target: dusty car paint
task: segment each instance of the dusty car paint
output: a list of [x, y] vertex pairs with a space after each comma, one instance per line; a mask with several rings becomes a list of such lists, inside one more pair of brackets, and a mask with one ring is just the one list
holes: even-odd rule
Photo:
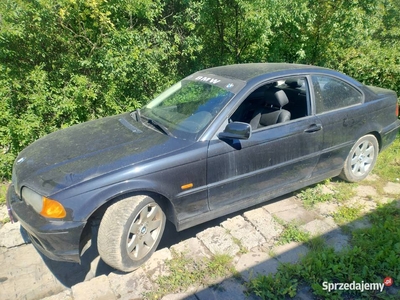
[[[141, 121], [139, 113], [127, 113], [84, 123], [51, 134], [35, 142], [20, 153], [13, 167], [13, 182], [8, 192], [7, 202], [12, 214], [31, 235], [36, 246], [49, 257], [59, 260], [78, 261], [82, 243], [86, 240], [91, 217], [112, 201], [136, 194], [149, 194], [162, 204], [169, 219], [181, 230], [229, 213], [257, 204], [330, 177], [339, 175], [347, 156], [356, 139], [371, 132], [378, 137], [381, 149], [387, 147], [396, 137], [400, 124], [394, 112], [397, 99], [393, 91], [382, 89], [369, 88], [349, 77], [331, 70], [310, 66], [286, 64], [248, 64], [213, 68], [190, 75], [187, 80], [199, 81], [225, 89], [233, 95], [202, 130], [184, 139], [174, 134], [169, 135]], [[229, 140], [218, 138], [233, 114], [245, 100], [260, 87], [271, 81], [287, 78], [300, 75], [306, 82], [305, 96], [308, 104], [304, 108], [308, 115], [287, 122], [253, 130], [248, 140]], [[311, 78], [314, 74], [324, 74], [342, 80], [356, 89], [362, 96], [362, 103], [316, 115], [315, 96]], [[39, 194], [59, 201], [66, 208], [67, 216], [60, 220], [43, 218], [21, 198], [22, 187], [28, 187]]]

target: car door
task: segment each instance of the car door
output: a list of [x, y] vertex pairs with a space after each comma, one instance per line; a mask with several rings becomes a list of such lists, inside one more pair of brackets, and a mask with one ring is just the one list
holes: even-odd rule
[[[285, 192], [290, 192], [292, 187], [309, 177], [318, 161], [320, 147], [322, 142], [323, 130], [315, 116], [307, 115], [290, 121], [256, 129], [248, 140], [227, 140], [215, 139], [210, 141], [207, 162], [207, 177], [209, 204], [211, 210], [217, 209], [231, 205], [242, 206], [244, 200], [249, 206], [274, 197]], [[285, 85], [285, 78], [273, 83], [274, 87], [283, 89]], [[307, 85], [303, 90], [303, 98], [309, 101]], [[306, 103], [306, 111], [310, 112], [310, 106]], [[296, 99], [289, 99], [289, 101], [296, 101]], [[277, 84], [281, 82], [281, 87]], [[287, 90], [285, 94], [290, 94]], [[306, 79], [302, 78], [306, 83]]]
[[351, 148], [359, 137], [358, 134], [367, 121], [368, 116], [362, 113], [360, 106], [363, 101], [364, 96], [357, 88], [339, 78], [326, 75], [312, 75], [312, 85], [314, 96], [316, 114], [324, 129], [323, 143], [321, 147], [321, 156], [317, 166], [314, 171], [313, 176], [330, 173], [342, 169], [345, 160]]

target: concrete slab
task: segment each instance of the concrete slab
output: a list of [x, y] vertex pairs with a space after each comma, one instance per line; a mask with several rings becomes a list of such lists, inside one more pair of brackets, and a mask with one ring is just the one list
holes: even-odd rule
[[7, 223], [3, 225], [0, 229], [0, 247], [12, 248], [17, 246], [30, 243], [30, 241], [24, 230], [20, 228], [20, 224], [21, 223], [18, 222], [14, 223]]
[[227, 254], [231, 256], [235, 256], [240, 250], [239, 245], [235, 244], [231, 235], [227, 231], [227, 230], [219, 226], [209, 228], [201, 232], [196, 235], [199, 240], [203, 243], [212, 254]]
[[117, 298], [113, 292], [111, 288], [109, 278], [105, 275], [101, 275], [101, 276], [94, 278], [89, 281], [76, 284], [72, 287], [73, 299], [76, 300], [116, 300]]
[[384, 187], [383, 189], [385, 193], [393, 195], [400, 195], [400, 183], [398, 183], [388, 182]]
[[172, 255], [170, 250], [167, 248], [163, 248], [163, 249], [156, 251], [150, 258], [142, 267], [142, 268], [150, 279], [155, 281], [157, 277], [163, 275], [169, 275], [169, 271], [167, 266], [166, 265], [166, 261], [172, 259]]
[[317, 236], [328, 233], [336, 228], [334, 227], [333, 227], [329, 224], [321, 220], [317, 219], [314, 220], [309, 222], [301, 226], [300, 227], [301, 230], [308, 232], [313, 236]]
[[269, 242], [275, 238], [280, 235], [283, 230], [283, 226], [282, 226], [275, 221], [270, 213], [263, 208], [258, 208], [244, 213], [245, 218], [260, 232], [267, 242]]
[[363, 229], [372, 227], [372, 225], [368, 219], [364, 217], [362, 218], [360, 218], [346, 225], [348, 225], [353, 230], [359, 229]]
[[369, 181], [373, 182], [379, 180], [380, 178], [378, 175], [374, 174], [370, 174], [364, 179], [364, 183], [365, 181]]
[[228, 230], [232, 236], [239, 240], [242, 246], [248, 250], [248, 251], [252, 248], [256, 247], [266, 242], [263, 236], [252, 226], [250, 222], [246, 221], [241, 215], [231, 218], [221, 223], [221, 226]]
[[142, 299], [144, 293], [154, 290], [154, 286], [147, 276], [145, 272], [141, 267], [131, 273], [126, 274], [118, 273], [110, 273], [108, 276], [111, 288], [113, 292], [119, 300]]
[[299, 206], [299, 202], [295, 196], [293, 196], [283, 199], [270, 203], [269, 203], [262, 207], [272, 214], [279, 212], [288, 210], [296, 208]]
[[307, 254], [309, 250], [304, 244], [295, 242], [292, 242], [287, 244], [274, 247], [272, 251], [275, 255], [275, 257], [279, 262], [284, 263], [297, 263], [301, 258]]
[[198, 300], [198, 299], [194, 294], [190, 293], [178, 293], [176, 294], [170, 294], [163, 297], [162, 298], [161, 300]]
[[70, 290], [66, 290], [62, 292], [48, 297], [43, 298], [42, 300], [73, 300], [72, 291]]
[[373, 200], [377, 198], [371, 199], [373, 198], [371, 198], [355, 196], [348, 200], [346, 203], [347, 206], [360, 207], [361, 207], [362, 211], [365, 212], [370, 212], [376, 209], [377, 207], [377, 203]]
[[357, 187], [356, 186], [355, 191], [358, 197], [375, 197], [379, 195], [377, 191], [374, 187], [366, 185], [361, 185]]
[[339, 207], [340, 206], [336, 203], [332, 202], [320, 202], [322, 203], [317, 203], [314, 207], [315, 210], [320, 214], [324, 216], [328, 216], [334, 214], [332, 213], [336, 212]]
[[348, 247], [349, 247], [349, 237], [345, 234], [339, 228], [337, 229], [332, 231], [328, 234], [323, 237], [326, 241], [326, 245], [329, 247], [333, 247], [336, 252], [339, 252]]
[[230, 278], [223, 281], [219, 284], [214, 287], [210, 287], [200, 291], [195, 294], [198, 300], [235, 300], [252, 299], [252, 296], [247, 297], [245, 293], [245, 289], [243, 285], [237, 280], [233, 278]]
[[314, 212], [306, 210], [306, 209], [300, 206], [297, 207], [289, 209], [283, 211], [275, 212], [274, 215], [280, 219], [288, 223], [293, 222], [296, 224], [304, 224], [313, 220], [317, 218], [318, 217]]
[[201, 258], [204, 257], [211, 257], [210, 252], [199, 239], [195, 238], [190, 238], [188, 239], [183, 241], [179, 243], [172, 246], [171, 247], [171, 252], [175, 251], [177, 253], [181, 253], [188, 257], [195, 259]]
[[[0, 205], [0, 222], [1, 223], [1, 221], [6, 220], [9, 218], [9, 217], [6, 205]], [[0, 229], [2, 225], [3, 224], [1, 224], [0, 225]]]
[[1, 268], [0, 269], [0, 299], [4, 300], [23, 299], [38, 299], [57, 294], [67, 289], [54, 275], [52, 271], [50, 271], [41, 257], [32, 244], [29, 244], [5, 250], [0, 253]]
[[248, 253], [241, 255], [238, 261], [235, 266], [235, 269], [241, 274], [242, 278], [246, 281], [258, 275], [265, 275], [272, 274], [276, 273], [279, 263], [277, 260], [271, 257], [267, 253], [261, 252], [256, 253]]

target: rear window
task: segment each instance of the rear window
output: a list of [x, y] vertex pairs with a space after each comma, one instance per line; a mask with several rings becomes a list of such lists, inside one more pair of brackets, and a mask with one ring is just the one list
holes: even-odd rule
[[362, 102], [363, 97], [362, 93], [352, 86], [351, 85], [336, 78], [331, 77], [327, 76], [312, 76], [312, 80], [313, 84], [316, 106], [316, 112], [321, 113], [353, 105], [358, 104]]

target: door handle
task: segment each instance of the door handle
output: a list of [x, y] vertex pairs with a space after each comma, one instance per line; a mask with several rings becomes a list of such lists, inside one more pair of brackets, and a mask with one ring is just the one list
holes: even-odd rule
[[307, 129], [304, 130], [305, 133], [312, 133], [318, 131], [322, 129], [322, 125], [320, 124], [314, 124], [310, 125]]

